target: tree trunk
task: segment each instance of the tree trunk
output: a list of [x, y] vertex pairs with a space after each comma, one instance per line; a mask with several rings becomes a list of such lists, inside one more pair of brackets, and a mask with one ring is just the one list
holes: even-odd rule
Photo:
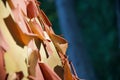
[[68, 40], [69, 46], [68, 51], [68, 55], [69, 59], [71, 59], [76, 69], [78, 76], [83, 79], [88, 80], [96, 80], [92, 65], [91, 66], [91, 62], [87, 53], [83, 45], [82, 37], [81, 33], [80, 29], [81, 30], [79, 25], [78, 24], [74, 7], [74, 0], [55, 0], [56, 4], [56, 8], [57, 10], [60, 23], [62, 33], [63, 33], [65, 38]]
[[117, 21], [118, 33], [118, 45], [120, 49], [120, 1], [118, 0], [116, 0], [116, 15]]

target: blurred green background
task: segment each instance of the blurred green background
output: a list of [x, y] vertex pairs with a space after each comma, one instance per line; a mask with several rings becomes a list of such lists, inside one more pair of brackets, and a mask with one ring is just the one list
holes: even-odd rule
[[[79, 24], [81, 27], [82, 34], [85, 45], [89, 53], [92, 60], [93, 66], [94, 67], [96, 76], [98, 80], [120, 80], [120, 51], [118, 47], [118, 32], [116, 18], [115, 8], [116, 5], [115, 0], [75, 0], [74, 6], [75, 4], [75, 9]], [[53, 28], [56, 33], [56, 34], [60, 35], [62, 34], [62, 30], [61, 32], [60, 27], [58, 17], [54, 0], [38, 0], [41, 2], [41, 6], [40, 6], [46, 14], [52, 23], [53, 24]]]

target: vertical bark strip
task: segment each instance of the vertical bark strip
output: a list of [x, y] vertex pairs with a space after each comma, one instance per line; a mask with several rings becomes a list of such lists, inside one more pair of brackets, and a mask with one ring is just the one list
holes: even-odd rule
[[88, 55], [83, 45], [84, 42], [82, 41], [82, 37], [80, 29], [80, 26], [78, 24], [74, 7], [74, 0], [55, 0], [56, 6], [56, 7], [58, 14], [59, 19], [62, 32], [63, 32], [64, 36], [68, 41], [70, 45], [69, 44], [68, 52], [68, 56], [70, 56], [70, 58], [73, 62], [73, 63], [75, 66], [77, 73], [80, 78], [83, 78], [87, 80], [96, 80], [95, 75], [93, 70], [93, 66], [92, 68], [91, 63]]

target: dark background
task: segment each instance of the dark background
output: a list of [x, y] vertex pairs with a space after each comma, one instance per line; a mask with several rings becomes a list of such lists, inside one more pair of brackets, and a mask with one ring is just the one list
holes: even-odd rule
[[[66, 4], [61, 5], [61, 10], [62, 8], [66, 10], [64, 14], [61, 14], [59, 10], [60, 5], [58, 6], [60, 0], [38, 0], [41, 2], [41, 6], [40, 6], [46, 14], [52, 23], [54, 25], [52, 26], [56, 34], [60, 35], [62, 34], [68, 41], [69, 45], [67, 54], [69, 57], [69, 59], [73, 61], [73, 65], [74, 64], [77, 71], [79, 77], [82, 78], [89, 80], [120, 80], [120, 58], [119, 41], [120, 30], [119, 19], [120, 16], [119, 11], [119, 0], [61, 0], [62, 2]], [[71, 22], [70, 23], [68, 19], [68, 23], [66, 20], [66, 23], [62, 22], [62, 19], [64, 22], [64, 17], [66, 13], [69, 9], [69, 13], [66, 14], [71, 14], [70, 16], [66, 15], [67, 16], [70, 17]], [[82, 67], [81, 66], [85, 67], [88, 66], [87, 69], [83, 70], [77, 70]], [[78, 45], [74, 44], [74, 40], [76, 43], [76, 38], [79, 44], [79, 42], [82, 44]], [[73, 24], [71, 26], [67, 27], [65, 26], [69, 26], [65, 24], [71, 24], [71, 23], [73, 19]], [[82, 60], [84, 65], [78, 65], [79, 63], [79, 59], [81, 62]], [[77, 46], [78, 47], [80, 48], [75, 51], [77, 53], [71, 53], [69, 52], [74, 52]], [[81, 56], [83, 56], [84, 52], [86, 57], [82, 58], [78, 58]], [[77, 37], [72, 37], [75, 39], [70, 40], [72, 35]], [[76, 56], [77, 55], [76, 59], [70, 56]], [[90, 67], [86, 64], [89, 63], [90, 65]], [[64, 30], [66, 30], [67, 33], [66, 34]], [[71, 34], [69, 34], [68, 30], [69, 30]], [[91, 75], [89, 74], [93, 74], [91, 79]], [[87, 75], [87, 72], [89, 76], [85, 76]], [[67, 6], [72, 6], [72, 8], [70, 7]], [[83, 72], [83, 76], [81, 75]], [[74, 19], [71, 18], [75, 17]], [[73, 13], [74, 15], [74, 16], [72, 15]], [[70, 50], [73, 49], [73, 51]], [[81, 54], [78, 53], [81, 52]], [[87, 59], [88, 57], [89, 59], [89, 60]], [[61, 19], [58, 18], [60, 18], [61, 16]], [[69, 37], [70, 35], [70, 39]], [[85, 75], [84, 73], [85, 71]]]

